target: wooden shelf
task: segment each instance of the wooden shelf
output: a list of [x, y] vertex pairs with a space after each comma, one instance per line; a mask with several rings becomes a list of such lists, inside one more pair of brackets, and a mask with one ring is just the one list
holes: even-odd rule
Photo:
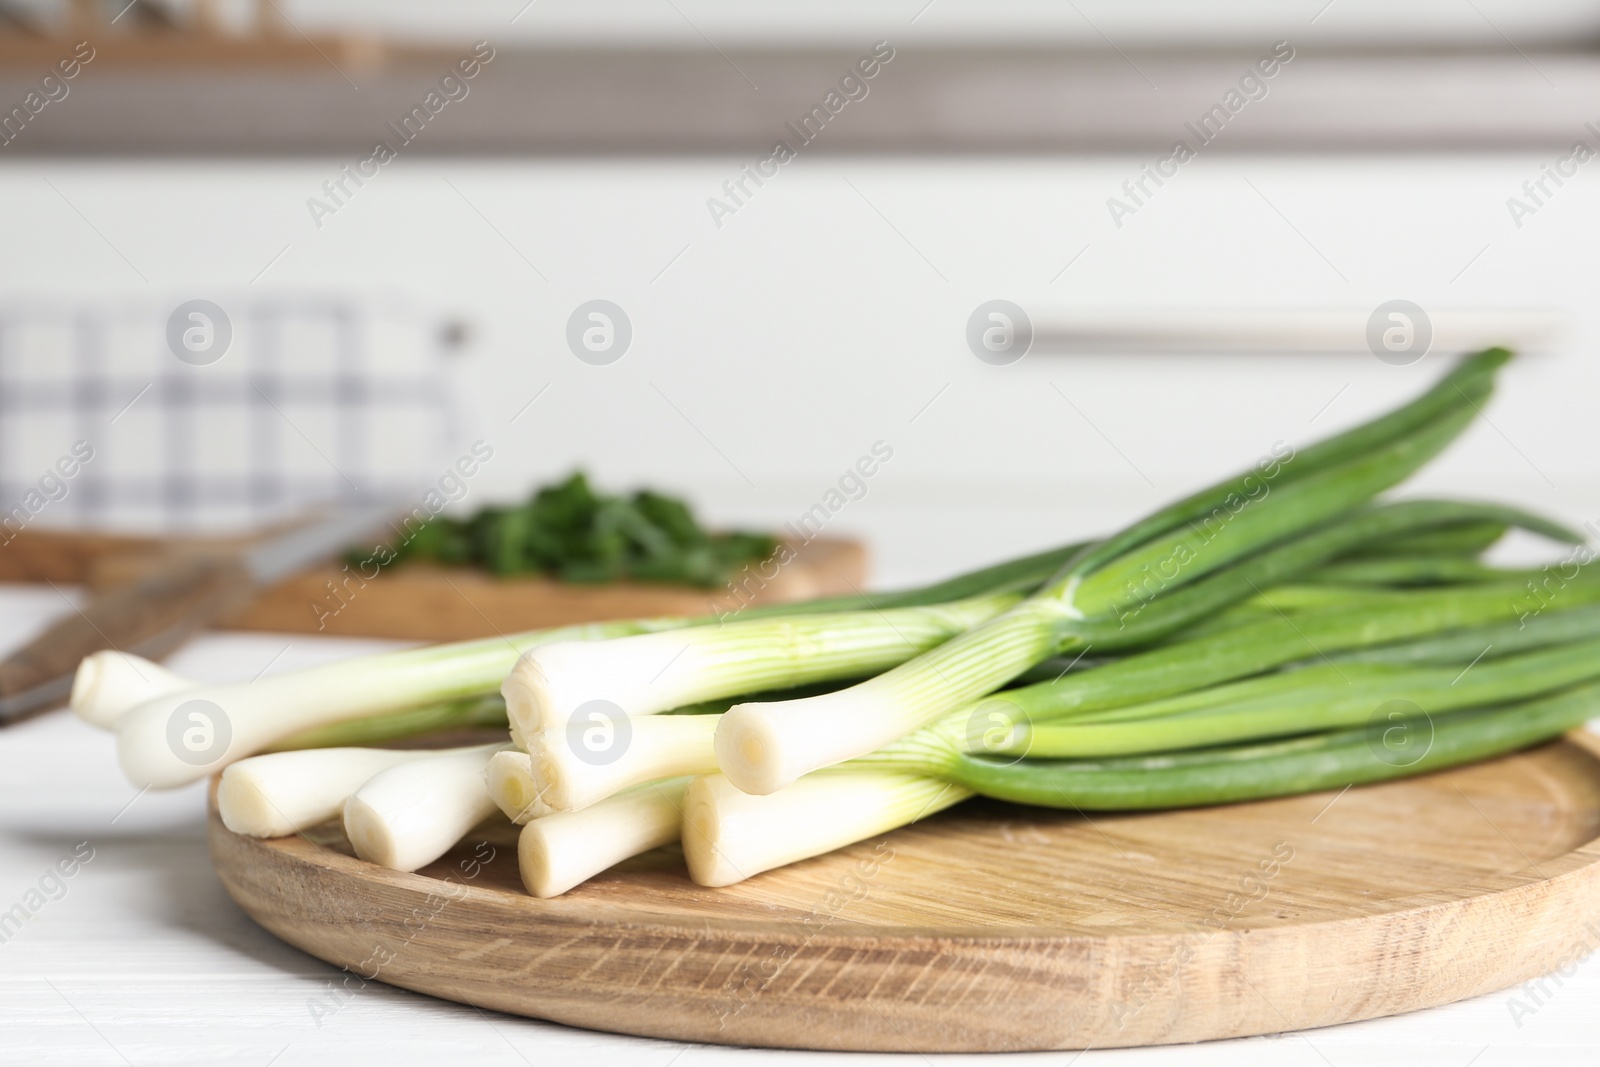
[[[72, 85], [70, 99], [52, 106], [6, 147], [8, 155], [368, 155], [386, 123], [399, 121], [471, 45], [423, 49], [343, 38], [312, 43], [288, 35], [267, 41], [108, 40]], [[404, 151], [409, 154], [578, 155], [727, 153], [759, 159], [838, 82], [858, 56], [841, 50], [644, 50], [514, 50], [505, 46], [470, 84], [470, 97], [448, 105]], [[1052, 49], [943, 49], [903, 47], [872, 81], [867, 97], [846, 107], [802, 153], [1045, 153], [1116, 151], [1160, 154], [1232, 86], [1254, 56], [1246, 53], [1151, 52], [1127, 55]], [[1269, 83], [1270, 94], [1239, 114], [1205, 152], [1269, 151], [1564, 150], [1585, 133], [1590, 104], [1600, 93], [1600, 56], [1591, 52], [1317, 52], [1306, 48]], [[20, 100], [43, 72], [47, 46], [0, 42], [0, 102]]]

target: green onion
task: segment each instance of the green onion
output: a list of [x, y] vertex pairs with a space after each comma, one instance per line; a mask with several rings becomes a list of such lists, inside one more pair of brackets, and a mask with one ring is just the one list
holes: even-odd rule
[[1309, 580], [1321, 583], [1381, 586], [1408, 586], [1507, 580], [1526, 575], [1488, 565], [1469, 557], [1446, 555], [1402, 556], [1335, 561], [1320, 568]]
[[369, 747], [418, 736], [448, 731], [481, 730], [505, 730], [508, 724], [504, 701], [498, 694], [488, 694], [340, 722], [314, 728], [282, 739], [269, 746], [269, 750], [276, 751], [336, 747]]
[[519, 868], [525, 886], [532, 895], [544, 898], [556, 896], [628, 858], [680, 839], [684, 795], [690, 779], [676, 778], [638, 787], [577, 812], [561, 812], [533, 819], [525, 825], [518, 839]]
[[[108, 654], [85, 662], [73, 699], [82, 716], [117, 728], [124, 769], [140, 784], [174, 785], [266, 745], [348, 745], [467, 725], [508, 725], [515, 744], [428, 754], [332, 749], [278, 754], [233, 765], [221, 785], [225, 822], [246, 832], [290, 832], [343, 806], [346, 830], [359, 856], [406, 871], [431, 862], [497, 810], [523, 825], [518, 858], [530, 893], [554, 896], [615, 863], [680, 835], [692, 878], [716, 887], [901, 826], [973, 794], [1065, 809], [1140, 809], [1230, 802], [1377, 781], [1490, 757], [1554, 737], [1600, 711], [1600, 570], [1582, 548], [1557, 569], [1501, 570], [1476, 557], [1512, 527], [1576, 545], [1580, 535], [1543, 517], [1500, 505], [1438, 500], [1374, 501], [1449, 444], [1479, 411], [1508, 352], [1491, 350], [1465, 359], [1411, 404], [1299, 452], [1278, 446], [1258, 465], [1153, 513], [1105, 539], [1049, 550], [902, 593], [753, 608], [719, 618], [650, 620], [544, 632], [381, 657], [234, 686], [198, 686], [136, 658]], [[170, 739], [197, 707], [221, 727], [220, 755], [196, 768]], [[503, 702], [490, 690], [503, 673]]]
[[1476, 557], [1500, 540], [1508, 529], [1506, 525], [1491, 521], [1470, 522], [1395, 538], [1380, 545], [1369, 546], [1353, 551], [1347, 558], [1355, 560], [1386, 556], [1425, 556], [1448, 555], [1467, 558]]
[[344, 830], [358, 858], [395, 870], [412, 872], [438, 859], [480, 823], [499, 813], [485, 785], [485, 771], [492, 755], [508, 746], [501, 744], [431, 753], [424, 757], [399, 763], [370, 778], [345, 802]]
[[811, 775], [772, 795], [755, 796], [739, 790], [721, 774], [694, 779], [685, 796], [682, 836], [684, 853], [692, 879], [703, 886], [727, 886], [769, 869], [842, 847], [930, 815], [972, 795], [968, 790], [944, 781], [913, 774], [871, 769], [829, 771]]
[[84, 721], [104, 729], [113, 729], [118, 719], [130, 709], [147, 700], [194, 687], [197, 683], [145, 658], [115, 650], [104, 650], [90, 655], [81, 662], [74, 676], [69, 703], [77, 715]]
[[953, 782], [988, 796], [1033, 805], [1090, 810], [1129, 810], [1211, 805], [1331, 789], [1413, 775], [1500, 755], [1556, 738], [1600, 713], [1600, 684], [1588, 683], [1559, 693], [1516, 704], [1473, 709], [1417, 719], [1409, 724], [1425, 750], [1413, 760], [1383, 738], [1395, 725], [1387, 720], [1381, 730], [1359, 727], [1284, 741], [1257, 743], [1187, 753], [1102, 760], [1025, 760], [1008, 764], [983, 757], [947, 753], [929, 758], [924, 771], [935, 768]]
[[1072, 618], [1097, 618], [1126, 612], [1209, 574], [1235, 560], [1321, 524], [1359, 506], [1408, 477], [1451, 442], [1471, 422], [1476, 410], [1466, 407], [1372, 454], [1292, 481], [1232, 515], [1227, 522], [1210, 529], [1187, 526], [1134, 548], [1092, 572], [1073, 567], [1044, 594], [1060, 601]]
[[217, 793], [218, 812], [225, 826], [232, 832], [264, 838], [285, 836], [307, 830], [339, 816], [348, 798], [366, 782], [389, 767], [437, 753], [359, 748], [327, 748], [301, 752], [284, 752], [244, 759], [223, 769]]
[[1112, 619], [1074, 623], [1065, 641], [1119, 649], [1162, 640], [1251, 596], [1260, 597], [1265, 588], [1290, 581], [1310, 579], [1320, 566], [1354, 546], [1379, 542], [1390, 537], [1485, 515], [1562, 543], [1576, 544], [1582, 536], [1543, 517], [1510, 507], [1454, 501], [1410, 500], [1364, 507], [1161, 597], [1151, 610]]
[[1002, 592], [945, 605], [760, 619], [596, 642], [557, 642], [541, 645], [519, 659], [502, 686], [514, 739], [525, 749], [535, 734], [562, 730], [586, 706], [601, 702], [630, 716], [653, 715], [682, 705], [766, 689], [786, 688], [829, 679], [870, 674], [894, 666], [1006, 610], [1020, 599], [1020, 594]]
[[[1190, 641], [1178, 641], [1086, 671], [1070, 673], [1058, 681], [1005, 691], [994, 698], [1015, 710], [1019, 722], [1038, 721], [1116, 708], [1185, 693], [1301, 661], [1318, 661], [1342, 650], [1379, 646], [1489, 623], [1502, 626], [1514, 615], [1513, 588], [1478, 585], [1463, 589], [1416, 591], [1400, 601], [1367, 603], [1264, 619]], [[1566, 590], [1572, 607], [1600, 602], [1600, 574], [1585, 575]], [[1483, 652], [1487, 641], [1467, 656]]]
[[[504, 699], [498, 692], [401, 710], [316, 727], [282, 739], [267, 747], [269, 752], [315, 748], [369, 747], [439, 732], [504, 729], [508, 724]], [[95, 668], [79, 671], [79, 682], [98, 689], [99, 708], [106, 716], [102, 725], [110, 726], [115, 717], [153, 695], [177, 692], [200, 684], [142, 658], [119, 652], [94, 653]], [[1311, 608], [1370, 602], [1387, 591], [1330, 584], [1309, 584], [1301, 586], [1276, 586], [1267, 594], [1249, 598], [1211, 621], [1183, 631], [1185, 639], [1221, 627]], [[874, 608], [943, 603], [946, 594], [980, 591], [986, 583], [1015, 589], [1036, 587], [1078, 546], [1069, 546], [906, 593], [882, 595]], [[744, 700], [780, 700], [832, 691], [843, 686], [838, 681], [755, 695], [738, 694], [672, 708], [673, 714], [719, 713]], [[1073, 657], [1058, 662], [1045, 661], [1017, 680], [1031, 683], [1056, 678], [1073, 659], [1080, 668], [1095, 662]], [[1321, 583], [1344, 564], [1332, 563], [1308, 574], [1307, 581]], [[1377, 556], [1348, 565], [1382, 567], [1387, 561]], [[842, 607], [865, 602], [863, 596], [835, 600]], [[792, 606], [809, 613], [814, 601]]]
[[486, 766], [485, 781], [490, 797], [505, 816], [517, 825], [523, 825], [531, 819], [550, 814], [555, 810], [544, 800], [544, 787], [536, 777], [532, 757], [524, 751], [508, 749], [494, 753]]
[[1102, 757], [1178, 750], [1342, 728], [1365, 722], [1383, 705], [1401, 701], [1429, 714], [1528, 698], [1600, 677], [1600, 641], [1586, 641], [1512, 656], [1469, 667], [1404, 667], [1348, 664], [1306, 668], [1281, 679], [1275, 675], [1193, 694], [1197, 699], [1211, 694], [1211, 702], [1175, 713], [1162, 701], [1128, 707], [1104, 715], [1027, 724], [1004, 750], [1034, 758]]
[[[1540, 647], [1600, 636], [1600, 605], [1585, 602], [1583, 597], [1569, 598], [1569, 607], [1530, 618], [1468, 627], [1433, 636], [1334, 653], [1329, 658], [1331, 662], [1418, 664], [1440, 664], [1463, 663], [1480, 657], [1488, 659]], [[1514, 607], [1508, 613], [1518, 614]]]
[[631, 720], [625, 740], [616, 735], [609, 720], [586, 731], [580, 723], [572, 730], [551, 731], [535, 736], [527, 747], [533, 779], [541, 785], [540, 798], [555, 811], [578, 811], [628, 788], [664, 778], [701, 775], [717, 771], [713, 742], [719, 716], [713, 715], [646, 716]]
[[1084, 576], [1125, 552], [1181, 526], [1216, 516], [1219, 509], [1231, 509], [1239, 499], [1251, 500], [1259, 496], [1263, 481], [1272, 480], [1280, 486], [1369, 455], [1428, 427], [1440, 418], [1459, 414], [1462, 408], [1481, 405], [1491, 392], [1494, 373], [1512, 357], [1510, 351], [1496, 347], [1464, 359], [1426, 393], [1395, 410], [1290, 455], [1275, 454], [1277, 462], [1269, 462], [1201, 490], [1158, 511], [1084, 551], [1068, 568], [1066, 573]]
[[[1027, 689], [1005, 691], [850, 764], [892, 762], [899, 753], [935, 750], [1046, 759], [1149, 753], [1336, 729], [1366, 721], [1386, 704], [1398, 700], [1430, 714], [1523, 699], [1600, 676], [1600, 640], [1589, 640], [1477, 663], [1430, 667], [1330, 663], [1259, 675], [1238, 682], [1180, 691], [1179, 695], [1139, 702], [1063, 719], [1046, 719], [1053, 689], [1080, 689], [1097, 671]], [[711, 773], [717, 766], [713, 745], [718, 716], [666, 717], [636, 722], [631, 744], [620, 757], [594, 765], [564, 734], [544, 739], [534, 752], [527, 772], [557, 810], [580, 808], [620, 790], [662, 776]], [[1135, 656], [1116, 665], [1125, 683], [1142, 670], [1164, 676], [1163, 664], [1145, 665]]]

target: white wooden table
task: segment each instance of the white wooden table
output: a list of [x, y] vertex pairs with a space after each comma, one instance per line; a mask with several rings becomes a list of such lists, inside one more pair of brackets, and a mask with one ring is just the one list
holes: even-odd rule
[[[620, 1064], [642, 1067], [702, 1067], [756, 1058], [798, 1063], [842, 1060], [835, 1054], [743, 1050], [619, 1037], [493, 1014], [373, 984], [319, 1020], [312, 1010], [340, 972], [283, 944], [257, 927], [230, 901], [209, 867], [201, 787], [141, 795], [121, 779], [109, 738], [59, 712], [0, 732], [0, 912], [32, 903], [35, 914], [0, 945], [0, 1063], [21, 1065], [276, 1064], [344, 1063], [509, 1065]], [[1600, 990], [1600, 967], [1592, 956], [1566, 978], [1548, 980], [1536, 1012], [1512, 1014], [1508, 992], [1412, 1015], [1309, 1032], [1178, 1048], [1040, 1054], [1013, 1058], [1057, 1064], [1277, 1064], [1323, 1067], [1388, 1064], [1491, 1067], [1507, 1063], [1591, 1064], [1600, 1048], [1593, 1012]], [[196, 641], [171, 661], [180, 670], [209, 681], [244, 678], [377, 649], [381, 643], [275, 635], [214, 634]], [[0, 647], [10, 647], [66, 604], [54, 589], [0, 586]], [[93, 856], [68, 879], [50, 880], [47, 873], [85, 841]], [[905, 1063], [904, 1057], [874, 1056], [878, 1061]]]

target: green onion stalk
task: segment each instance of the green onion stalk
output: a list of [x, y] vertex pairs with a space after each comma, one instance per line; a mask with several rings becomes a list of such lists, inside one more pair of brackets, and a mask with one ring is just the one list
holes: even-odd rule
[[1352, 560], [1398, 556], [1453, 556], [1459, 558], [1475, 558], [1496, 543], [1507, 532], [1504, 524], [1491, 521], [1479, 521], [1397, 537], [1386, 542], [1357, 549], [1347, 556]]
[[1038, 758], [1069, 758], [1115, 756], [1206, 747], [1242, 741], [1346, 728], [1364, 723], [1382, 707], [1426, 709], [1428, 714], [1529, 698], [1600, 677], [1600, 640], [1589, 640], [1458, 667], [1328, 664], [1267, 676], [1167, 700], [1133, 705], [1097, 715], [1025, 723], [999, 752]]
[[1331, 662], [1417, 664], [1447, 664], [1490, 659], [1532, 649], [1600, 637], [1600, 605], [1584, 595], [1584, 585], [1572, 590], [1580, 595], [1568, 599], [1568, 607], [1531, 618], [1519, 618], [1466, 627], [1432, 636], [1333, 653], [1328, 658]]
[[[1273, 617], [1193, 639], [1176, 641], [1088, 670], [1069, 673], [1055, 681], [999, 692], [990, 697], [990, 709], [1004, 712], [1018, 724], [1104, 712], [1188, 693], [1199, 702], [1207, 688], [1299, 663], [1338, 663], [1339, 653], [1356, 650], [1378, 661], [1429, 662], [1428, 649], [1433, 663], [1463, 663], [1490, 651], [1496, 638], [1503, 640], [1519, 622], [1513, 598], [1515, 586], [1472, 586], [1465, 589], [1417, 591], [1400, 602], [1348, 605], [1317, 611]], [[1600, 631], [1594, 608], [1600, 600], [1600, 573], [1584, 573], [1567, 590], [1567, 608], [1526, 625], [1535, 637], [1521, 641], [1520, 648], [1535, 648], [1564, 639], [1558, 635]], [[1269, 675], [1287, 679], [1298, 675]]]
[[[473, 718], [473, 709], [492, 715], [498, 706], [474, 703], [496, 693], [523, 653], [543, 644], [587, 642], [690, 628], [721, 628], [735, 625], [714, 614], [700, 617], [641, 619], [576, 625], [386, 653], [231, 684], [200, 685], [137, 657], [117, 652], [96, 653], [79, 664], [71, 704], [82, 719], [118, 732], [119, 759], [131, 782], [163, 789], [196, 781], [243, 757], [290, 744], [359, 745]], [[880, 618], [885, 607], [906, 613], [924, 608], [943, 619], [945, 637], [952, 617], [979, 621], [983, 613], [1033, 590], [1083, 547], [1074, 544], [987, 567], [928, 586], [874, 598], [862, 595], [747, 608], [739, 613], [739, 625], [865, 609], [879, 623], [879, 642], [901, 648], [901, 660], [928, 646], [904, 641], [891, 627], [903, 617]], [[367, 730], [353, 723], [406, 714]], [[186, 749], [180, 754], [168, 735], [174, 725]], [[939, 606], [953, 601], [959, 605], [947, 611]]]
[[519, 659], [502, 684], [513, 739], [525, 749], [543, 732], [563, 732], [593, 716], [649, 716], [693, 703], [765, 689], [784, 688], [840, 677], [872, 675], [900, 664], [1004, 612], [1022, 599], [1020, 593], [997, 593], [941, 605], [799, 615], [737, 622], [720, 627], [645, 634], [607, 641], [569, 641], [541, 644]]
[[990, 797], [1037, 806], [1090, 810], [1130, 810], [1204, 806], [1318, 791], [1415, 775], [1501, 755], [1554, 739], [1600, 714], [1600, 681], [1588, 682], [1522, 701], [1433, 714], [1422, 712], [1379, 716], [1371, 723], [1286, 739], [1249, 742], [1196, 750], [1100, 759], [1009, 759], [968, 753], [948, 744], [891, 750], [854, 764], [934, 777]]
[[1309, 580], [1324, 586], [1337, 585], [1400, 587], [1488, 582], [1531, 577], [1538, 572], [1509, 570], [1492, 566], [1472, 557], [1436, 554], [1430, 555], [1358, 559], [1336, 561], [1318, 570]]

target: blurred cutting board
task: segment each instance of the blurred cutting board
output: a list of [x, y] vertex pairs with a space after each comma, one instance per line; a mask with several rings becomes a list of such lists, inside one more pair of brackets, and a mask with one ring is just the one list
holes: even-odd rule
[[[390, 568], [368, 581], [333, 564], [296, 576], [264, 592], [256, 601], [223, 621], [224, 628], [436, 641], [461, 640], [584, 621], [729, 611], [741, 603], [726, 587], [711, 589], [629, 582], [589, 585], [568, 584], [541, 577], [497, 578], [475, 568], [446, 568], [413, 562]], [[246, 539], [170, 539], [28, 529], [0, 548], [0, 581], [71, 583], [102, 589], [130, 580], [173, 553], [228, 552], [248, 543]], [[763, 584], [752, 574], [744, 603], [772, 603], [857, 592], [866, 580], [865, 546], [852, 540], [817, 538], [802, 546], [792, 545], [797, 556]]]

